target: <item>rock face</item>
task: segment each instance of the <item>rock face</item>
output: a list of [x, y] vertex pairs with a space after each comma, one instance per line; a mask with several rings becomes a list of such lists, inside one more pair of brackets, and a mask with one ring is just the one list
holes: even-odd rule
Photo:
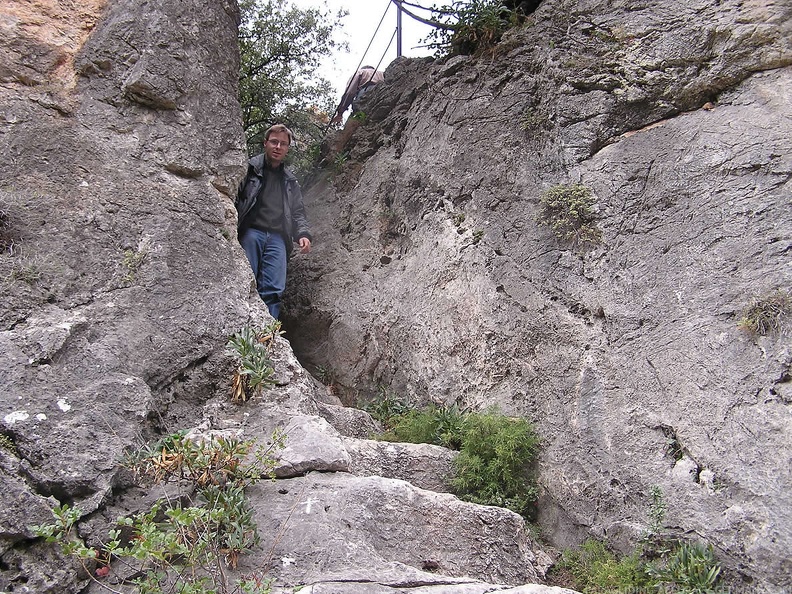
[[[562, 547], [593, 534], [628, 550], [647, 526], [653, 486], [661, 487], [667, 506], [666, 529], [711, 542], [733, 578], [760, 592], [785, 592], [792, 581], [792, 523], [790, 343], [788, 332], [755, 337], [737, 328], [741, 312], [756, 297], [792, 288], [792, 192], [792, 5], [782, 2], [701, 1], [688, 4], [544, 1], [528, 24], [482, 56], [394, 63], [363, 109], [368, 117], [348, 142], [346, 168], [311, 189], [307, 205], [317, 223], [314, 255], [293, 266], [287, 321], [293, 347], [305, 366], [329, 369], [350, 394], [374, 392], [381, 386], [417, 401], [454, 402], [473, 407], [493, 406], [534, 420], [545, 443], [541, 463], [543, 534]], [[539, 220], [541, 193], [553, 185], [580, 182], [596, 197], [601, 241], [593, 246], [561, 241]]]
[[236, 94], [238, 8], [234, 0], [119, 0], [71, 3], [48, 0], [0, 1], [0, 390], [0, 473], [4, 486], [0, 500], [0, 591], [62, 594], [103, 590], [56, 548], [36, 538], [30, 526], [48, 521], [53, 507], [61, 502], [80, 509], [79, 533], [95, 545], [119, 514], [147, 509], [161, 493], [140, 489], [118, 464], [124, 453], [174, 430], [223, 431], [251, 439], [266, 439], [277, 426], [288, 433], [274, 483], [258, 485], [251, 493], [266, 547], [244, 558], [245, 569], [272, 574], [277, 588], [308, 584], [314, 592], [388, 592], [408, 588], [437, 594], [499, 591], [556, 592], [538, 584], [549, 562], [513, 512], [463, 503], [445, 492], [453, 454], [438, 448], [366, 441], [376, 424], [366, 413], [345, 409], [296, 361], [286, 340], [279, 339], [273, 353], [278, 386], [242, 405], [229, 403], [232, 361], [224, 349], [229, 336], [244, 326], [271, 322], [254, 289], [248, 264], [236, 240], [232, 197], [246, 160]]

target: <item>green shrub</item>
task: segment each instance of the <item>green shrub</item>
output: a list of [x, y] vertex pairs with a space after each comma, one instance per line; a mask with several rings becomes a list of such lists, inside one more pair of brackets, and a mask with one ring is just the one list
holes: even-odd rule
[[646, 593], [715, 594], [723, 591], [717, 587], [721, 568], [715, 557], [711, 547], [670, 539], [662, 533], [667, 507], [660, 487], [654, 486], [651, 490], [652, 501], [648, 513], [650, 524], [641, 539], [639, 547], [629, 555], [619, 557], [607, 549], [606, 543], [592, 539], [584, 542], [578, 550], [566, 550], [553, 569], [553, 574], [568, 571], [574, 581], [573, 588], [587, 594], [606, 594], [624, 592]]
[[704, 546], [694, 543], [682, 543], [675, 548], [668, 558], [656, 564], [652, 564], [647, 571], [653, 582], [657, 592], [675, 592], [679, 594], [713, 594], [717, 592], [717, 585], [721, 571], [721, 567], [715, 557], [711, 546]]
[[629, 555], [620, 557], [608, 550], [605, 543], [597, 540], [587, 540], [576, 550], [566, 550], [554, 568], [554, 573], [565, 570], [569, 572], [574, 580], [574, 588], [586, 594], [608, 594], [616, 592], [698, 594], [716, 594], [722, 591], [718, 586], [721, 567], [715, 558], [711, 547], [685, 542], [671, 545], [653, 552], [661, 557], [650, 563], [645, 560], [644, 551], [638, 549]]
[[792, 299], [787, 291], [781, 290], [776, 290], [760, 298], [755, 298], [743, 311], [737, 326], [753, 334], [762, 336], [777, 332], [781, 329], [784, 320], [792, 311]]
[[538, 221], [549, 225], [554, 235], [560, 239], [584, 243], [598, 243], [601, 239], [601, 232], [596, 225], [595, 200], [589, 188], [582, 184], [557, 185], [544, 192], [540, 199], [541, 210]]
[[639, 555], [635, 554], [619, 559], [607, 549], [605, 543], [595, 540], [586, 540], [579, 550], [573, 551], [569, 550], [564, 552], [561, 559], [556, 565], [556, 569], [564, 569], [570, 572], [575, 580], [575, 588], [586, 594], [595, 594], [615, 592], [643, 592], [651, 584]]
[[538, 453], [540, 441], [533, 428], [525, 419], [507, 417], [493, 411], [482, 414], [472, 414], [467, 416], [463, 425], [460, 455], [454, 460], [456, 475], [450, 482], [456, 493], [463, 499], [476, 503], [506, 507], [526, 517], [531, 517], [537, 494], [535, 484], [529, 477], [529, 467]]
[[429, 46], [447, 54], [459, 54], [466, 55], [475, 53], [491, 47], [498, 43], [506, 31], [519, 23], [520, 17], [516, 12], [505, 9], [500, 0], [454, 0], [449, 4], [432, 8], [433, 15], [439, 26], [432, 30], [428, 38]]
[[461, 499], [475, 503], [505, 507], [527, 517], [532, 515], [537, 493], [536, 487], [529, 475], [529, 468], [538, 453], [539, 439], [530, 423], [523, 419], [506, 417], [494, 411], [483, 413], [468, 413], [460, 410], [456, 405], [448, 406], [433, 405], [423, 410], [412, 410], [392, 416], [385, 423], [389, 430], [379, 437], [386, 440], [413, 443], [430, 443], [461, 451], [454, 461], [455, 475], [451, 482], [453, 490]]
[[461, 446], [465, 420], [462, 413], [456, 405], [445, 407], [433, 405], [423, 410], [409, 410], [393, 417], [387, 424], [390, 428], [381, 438], [386, 440], [413, 443], [428, 443], [458, 450]]
[[405, 399], [401, 398], [389, 391], [384, 387], [380, 387], [377, 395], [374, 399], [359, 402], [358, 406], [367, 412], [387, 429], [391, 429], [401, 416], [410, 412], [414, 407]]

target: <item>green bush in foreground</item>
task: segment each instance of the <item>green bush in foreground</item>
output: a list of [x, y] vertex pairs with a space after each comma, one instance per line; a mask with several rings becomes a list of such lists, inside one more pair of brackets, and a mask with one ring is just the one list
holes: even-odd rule
[[529, 476], [529, 467], [538, 455], [539, 439], [530, 423], [524, 419], [507, 417], [494, 412], [482, 414], [471, 414], [466, 420], [462, 433], [460, 453], [455, 460], [456, 477], [451, 481], [452, 487], [461, 498], [476, 503], [506, 507], [526, 517], [531, 517], [537, 496], [536, 486]]
[[483, 413], [466, 413], [455, 406], [443, 407], [433, 406], [423, 410], [413, 410], [391, 417], [385, 425], [391, 428], [380, 437], [385, 440], [415, 443], [430, 443], [461, 451], [454, 461], [455, 475], [450, 484], [461, 499], [481, 504], [506, 507], [528, 518], [532, 514], [537, 494], [536, 488], [529, 474], [529, 468], [538, 453], [539, 439], [530, 423], [523, 419], [507, 417], [494, 411]]
[[235, 568], [240, 555], [249, 551], [260, 542], [252, 511], [244, 491], [247, 486], [273, 473], [272, 450], [283, 446], [283, 437], [275, 433], [271, 447], [253, 449], [254, 443], [216, 437], [210, 440], [192, 440], [180, 431], [131, 456], [125, 464], [143, 479], [156, 484], [170, 482], [179, 489], [177, 494], [170, 490], [148, 510], [129, 516], [117, 518], [117, 526], [99, 546], [87, 546], [77, 534], [76, 524], [83, 515], [80, 511], [67, 505], [57, 506], [53, 511], [54, 522], [32, 527], [36, 535], [60, 544], [63, 552], [79, 560], [87, 574], [104, 590], [115, 592], [102, 578], [119, 579], [131, 573], [139, 576], [133, 582], [142, 594], [264, 594], [269, 591], [262, 576], [249, 576], [234, 584], [229, 584], [225, 576], [225, 566]]

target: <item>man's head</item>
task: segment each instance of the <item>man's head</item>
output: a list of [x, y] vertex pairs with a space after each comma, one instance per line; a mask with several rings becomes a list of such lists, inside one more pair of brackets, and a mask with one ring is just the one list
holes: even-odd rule
[[269, 164], [273, 167], [277, 167], [283, 162], [290, 147], [293, 137], [292, 133], [284, 124], [275, 124], [266, 131], [264, 144], [266, 157]]

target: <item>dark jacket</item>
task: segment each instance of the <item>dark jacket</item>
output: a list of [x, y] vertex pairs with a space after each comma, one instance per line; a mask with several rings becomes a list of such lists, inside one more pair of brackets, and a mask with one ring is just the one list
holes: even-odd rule
[[[312, 238], [305, 212], [301, 190], [296, 178], [291, 170], [284, 167], [284, 182], [283, 227], [279, 230], [284, 237], [288, 253], [291, 253], [293, 247], [292, 243], [298, 241], [302, 237]], [[267, 170], [264, 153], [249, 159], [247, 175], [239, 187], [235, 204], [238, 214], [238, 237], [241, 237], [250, 225], [258, 199], [266, 183]]]

